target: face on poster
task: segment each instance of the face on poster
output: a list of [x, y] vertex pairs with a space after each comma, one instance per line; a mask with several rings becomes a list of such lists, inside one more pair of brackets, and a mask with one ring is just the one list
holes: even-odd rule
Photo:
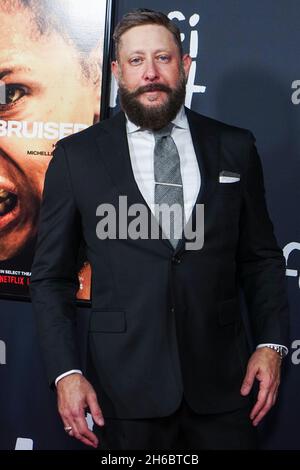
[[[37, 232], [37, 225], [45, 174], [56, 143], [59, 139], [88, 127], [99, 120], [101, 91], [103, 48], [107, 0], [0, 0], [0, 22], [1, 26], [0, 45], [0, 280], [0, 293], [28, 295], [28, 286]], [[78, 263], [80, 286], [77, 297], [83, 299], [90, 299], [90, 267], [83, 254]]]

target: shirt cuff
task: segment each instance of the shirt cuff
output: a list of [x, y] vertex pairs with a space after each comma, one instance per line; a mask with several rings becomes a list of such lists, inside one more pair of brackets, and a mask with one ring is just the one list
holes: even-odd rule
[[83, 375], [82, 371], [81, 370], [73, 369], [74, 370], [70, 370], [58, 376], [55, 381], [55, 386], [57, 386], [58, 381], [63, 378], [74, 373], [78, 373], [82, 375]]
[[279, 344], [271, 343], [265, 343], [257, 345], [256, 349], [262, 348], [263, 347], [274, 346], [278, 347], [276, 346], [282, 347], [284, 351], [284, 355], [286, 356], [287, 355], [289, 351], [287, 347], [283, 345]]

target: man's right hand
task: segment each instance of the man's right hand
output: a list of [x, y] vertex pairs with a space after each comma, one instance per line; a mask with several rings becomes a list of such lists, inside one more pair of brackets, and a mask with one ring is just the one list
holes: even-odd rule
[[88, 408], [95, 422], [100, 426], [104, 426], [104, 419], [98, 403], [96, 394], [91, 384], [80, 374], [76, 373], [64, 377], [58, 381], [57, 385], [58, 403], [58, 410], [63, 421], [65, 427], [72, 427], [72, 430], [68, 432], [69, 435], [74, 437], [87, 445], [97, 448], [98, 444], [98, 439], [94, 433], [88, 429], [87, 423], [85, 417], [85, 409]]

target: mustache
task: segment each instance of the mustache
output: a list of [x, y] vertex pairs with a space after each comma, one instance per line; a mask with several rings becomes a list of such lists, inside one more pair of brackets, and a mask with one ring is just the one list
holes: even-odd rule
[[172, 92], [172, 89], [166, 85], [157, 83], [155, 84], [151, 84], [139, 87], [138, 89], [131, 93], [131, 97], [134, 98], [135, 98], [144, 93], [149, 92], [157, 91], [161, 91], [165, 92], [169, 94]]

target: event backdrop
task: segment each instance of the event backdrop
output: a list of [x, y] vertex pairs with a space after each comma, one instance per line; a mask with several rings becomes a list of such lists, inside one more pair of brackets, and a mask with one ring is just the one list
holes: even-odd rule
[[[234, 0], [191, 0], [187, 3], [180, 0], [168, 0], [162, 5], [161, 1], [149, 0], [147, 4], [131, 0], [118, 0], [115, 9], [115, 22], [129, 9], [141, 6], [156, 9], [161, 9], [177, 22], [181, 29], [184, 49], [192, 55], [193, 63], [189, 80], [186, 104], [194, 110], [232, 124], [249, 129], [255, 134], [264, 169], [267, 201], [279, 243], [284, 250], [287, 266], [286, 277], [289, 295], [291, 324], [290, 352], [285, 364], [283, 377], [278, 404], [260, 426], [262, 446], [267, 449], [300, 449], [298, 426], [300, 418], [300, 403], [298, 398], [300, 386], [299, 366], [300, 360], [300, 229], [298, 207], [299, 202], [300, 112], [299, 32], [300, 4], [298, 0], [257, 0], [238, 2]], [[57, 449], [84, 448], [66, 435], [56, 411], [55, 394], [48, 389], [39, 350], [31, 305], [27, 303], [0, 300], [0, 448]], [[116, 86], [112, 81], [110, 104], [112, 114], [117, 109]], [[85, 318], [85, 309], [79, 308], [79, 329]], [[53, 73], [53, 65], [47, 67], [48, 74]], [[69, 65], [65, 64], [64, 73], [68, 73]], [[0, 210], [4, 210], [1, 201]]]

